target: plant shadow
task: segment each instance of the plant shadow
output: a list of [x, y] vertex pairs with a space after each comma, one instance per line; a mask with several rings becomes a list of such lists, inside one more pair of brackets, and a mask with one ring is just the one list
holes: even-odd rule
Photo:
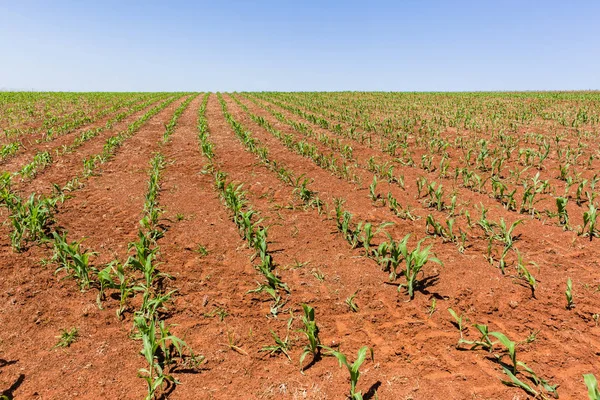
[[301, 368], [302, 373], [303, 372], [309, 369], [322, 359], [322, 356], [320, 350], [316, 353], [318, 354], [315, 354], [310, 363], [309, 363], [305, 366]]
[[365, 394], [363, 397], [364, 400], [369, 400], [375, 398], [377, 391], [381, 385], [382, 384], [381, 381], [377, 381], [377, 382], [373, 384]]
[[14, 393], [17, 389], [21, 386], [25, 379], [25, 375], [24, 374], [20, 374], [16, 381], [7, 389], [1, 392], [0, 393], [0, 397], [9, 398], [7, 399], [12, 400], [15, 398]]
[[435, 297], [439, 299], [444, 298], [439, 293], [435, 292], [431, 292], [427, 289], [434, 286], [439, 282], [439, 274], [434, 275], [426, 277], [422, 279], [417, 281], [414, 286], [414, 290], [426, 295], [430, 295]]

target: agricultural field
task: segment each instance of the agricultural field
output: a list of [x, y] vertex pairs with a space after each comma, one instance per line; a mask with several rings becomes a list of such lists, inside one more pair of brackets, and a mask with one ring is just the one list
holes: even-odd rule
[[596, 92], [460, 93], [326, 92], [181, 93], [0, 93], [0, 399], [554, 399], [600, 399], [596, 378], [600, 378], [600, 172], [600, 94]]

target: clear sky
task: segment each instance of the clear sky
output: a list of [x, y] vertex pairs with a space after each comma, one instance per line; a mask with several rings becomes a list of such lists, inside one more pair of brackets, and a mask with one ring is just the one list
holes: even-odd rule
[[316, 1], [308, 0], [252, 1], [110, 0], [50, 1], [0, 0], [0, 88], [79, 91], [126, 91], [365, 90], [424, 91], [600, 89], [600, 0], [538, 1], [529, 0], [363, 1]]

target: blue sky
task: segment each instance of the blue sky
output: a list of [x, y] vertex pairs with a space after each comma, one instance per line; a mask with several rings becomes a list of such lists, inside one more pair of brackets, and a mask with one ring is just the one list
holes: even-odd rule
[[333, 90], [458, 91], [473, 90], [541, 90], [600, 89], [600, 1], [449, 1], [285, 1], [112, 1], [55, 1], [0, 0], [0, 88], [45, 90], [102, 91], [152, 91]]

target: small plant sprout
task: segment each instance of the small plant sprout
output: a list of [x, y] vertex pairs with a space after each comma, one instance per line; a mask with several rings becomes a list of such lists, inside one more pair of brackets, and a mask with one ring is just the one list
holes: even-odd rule
[[102, 303], [105, 299], [105, 290], [109, 288], [114, 289], [118, 288], [117, 284], [114, 279], [114, 262], [108, 264], [105, 268], [97, 272], [98, 287], [97, 304], [99, 309], [102, 309]]
[[53, 348], [65, 348], [70, 347], [71, 344], [75, 342], [79, 335], [79, 330], [75, 326], [69, 330], [61, 329], [61, 333], [57, 338], [59, 339], [57, 343]]
[[460, 317], [452, 308], [448, 308], [448, 311], [454, 319], [455, 320], [453, 323], [457, 328], [459, 331], [461, 339], [461, 341], [463, 337], [463, 333], [465, 329], [463, 325], [463, 315], [461, 312]]
[[565, 295], [567, 303], [566, 308], [569, 310], [575, 307], [574, 306], [574, 305], [572, 293], [572, 282], [571, 278], [567, 279]]
[[325, 280], [325, 276], [323, 272], [319, 269], [313, 269], [311, 273], [319, 282], [323, 282]]
[[204, 245], [200, 244], [199, 243], [196, 247], [195, 252], [203, 257], [208, 255], [209, 254], [208, 250]]
[[384, 222], [377, 227], [374, 231], [371, 223], [359, 223], [354, 233], [359, 235], [358, 241], [362, 243], [363, 247], [365, 250], [366, 256], [371, 256], [371, 243], [374, 237], [381, 232], [385, 232], [385, 228], [393, 225], [393, 223], [388, 222]]
[[[351, 365], [347, 360], [347, 356], [340, 352], [324, 346], [327, 355], [334, 356], [338, 361], [340, 367], [346, 367], [350, 375], [350, 381], [351, 385], [350, 392], [350, 398], [353, 400], [363, 400], [362, 392], [356, 390], [356, 386], [358, 382], [360, 375], [359, 369], [366, 359], [368, 347], [364, 346], [359, 349], [356, 360]], [[373, 351], [371, 348], [371, 357], [373, 360]]]
[[228, 331], [227, 334], [227, 339], [228, 341], [227, 346], [232, 350], [242, 355], [248, 355], [248, 353], [237, 344], [237, 340], [233, 331]]
[[[518, 276], [530, 287], [533, 299], [535, 296], [535, 290], [537, 287], [537, 283], [535, 277], [531, 273], [525, 264], [522, 257], [521, 253], [516, 249], [517, 257], [517, 266]], [[527, 263], [532, 266], [538, 266], [533, 262]]]
[[431, 318], [431, 317], [436, 310], [437, 310], [436, 299], [435, 297], [432, 298], [432, 302], [431, 304], [428, 308], [428, 317]]
[[171, 375], [164, 373], [164, 363], [159, 363], [157, 359], [158, 354], [161, 350], [161, 344], [157, 339], [156, 324], [154, 319], [148, 320], [142, 316], [136, 316], [134, 319], [134, 325], [138, 328], [143, 344], [141, 353], [145, 358], [148, 364], [148, 368], [142, 368], [138, 370], [138, 376], [145, 380], [147, 384], [147, 395], [144, 399], [149, 400], [153, 399], [156, 393], [160, 391], [164, 384], [168, 382], [178, 383]]
[[358, 291], [358, 290], [355, 292], [345, 300], [345, 302], [348, 306], [351, 311], [354, 312], [358, 312], [358, 307], [354, 301], [356, 294], [357, 296]]
[[378, 202], [383, 200], [381, 194], [377, 193], [377, 178], [375, 175], [372, 182], [369, 186], [369, 194], [371, 201], [375, 206]]
[[202, 314], [205, 318], [209, 318], [218, 317], [219, 321], [223, 323], [224, 320], [229, 314], [225, 308], [219, 307], [215, 307], [214, 309], [207, 313]]
[[289, 342], [289, 338], [287, 334], [285, 339], [281, 339], [275, 332], [271, 330], [271, 335], [275, 343], [272, 345], [266, 346], [259, 350], [261, 352], [269, 352], [270, 355], [281, 353], [284, 354], [291, 362], [291, 359], [288, 353], [292, 345]]

